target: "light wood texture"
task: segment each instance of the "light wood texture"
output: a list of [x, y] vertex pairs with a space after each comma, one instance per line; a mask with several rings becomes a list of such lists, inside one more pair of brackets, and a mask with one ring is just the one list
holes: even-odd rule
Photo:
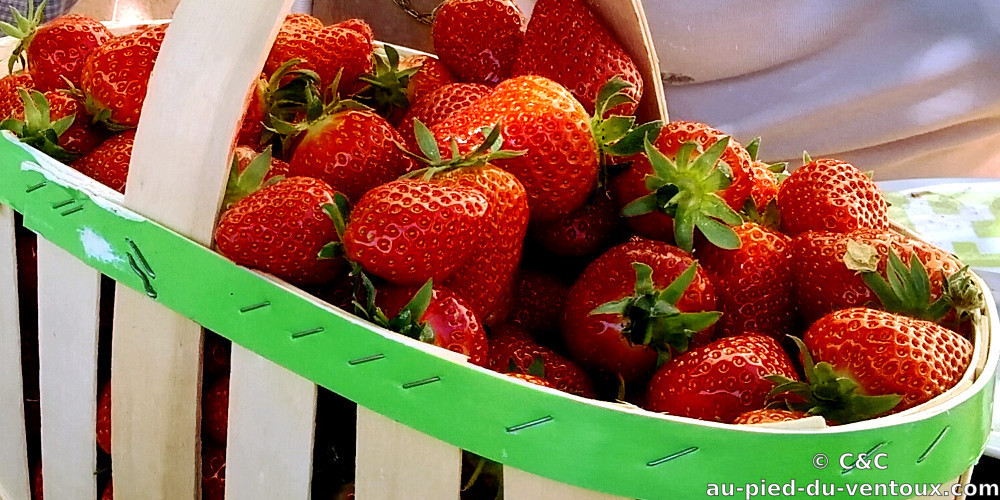
[[[292, 1], [194, 0], [178, 5], [154, 69], [135, 142], [125, 198], [126, 206], [208, 246], [226, 181], [229, 156], [253, 79], [258, 76], [274, 36]], [[200, 482], [199, 430], [200, 354], [203, 335], [199, 326], [123, 286], [117, 286], [112, 357], [112, 429], [115, 493], [117, 500], [198, 498]], [[155, 271], [156, 255], [149, 256]]]
[[38, 284], [39, 288], [38, 317], [40, 357], [41, 448], [45, 479], [43, 484], [45, 498], [92, 498], [96, 496], [96, 408], [98, 331], [100, 295], [100, 273], [45, 239], [38, 238]]
[[86, 14], [100, 20], [133, 22], [156, 19], [170, 19], [180, 0], [79, 0], [70, 11], [74, 13]]
[[525, 499], [540, 500], [624, 500], [624, 497], [620, 497], [588, 490], [558, 482], [504, 465], [503, 471], [504, 499], [509, 500], [521, 500]]
[[7, 500], [26, 500], [30, 499], [25, 428], [21, 357], [21, 349], [18, 305], [17, 268], [13, 209], [0, 203], [0, 444], [0, 498]]
[[229, 395], [229, 434], [227, 438], [226, 499], [283, 498], [308, 499], [310, 491], [317, 385], [269, 361], [246, 349], [233, 345]]
[[457, 500], [460, 494], [461, 470], [461, 450], [359, 406], [357, 420], [356, 496], [360, 500]]

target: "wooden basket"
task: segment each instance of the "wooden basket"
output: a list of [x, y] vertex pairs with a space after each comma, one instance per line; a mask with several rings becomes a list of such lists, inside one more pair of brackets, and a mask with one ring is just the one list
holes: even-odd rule
[[[276, 279], [235, 266], [208, 248], [227, 172], [225, 168], [251, 80], [256, 77], [290, 2], [223, 0], [180, 4], [157, 63], [137, 135], [127, 190], [124, 197], [4, 135], [0, 142], [0, 396], [0, 499], [29, 499], [19, 348], [13, 210], [38, 234], [40, 373], [45, 496], [56, 499], [96, 497], [95, 444], [97, 321], [101, 272], [117, 280], [112, 354], [115, 494], [120, 499], [199, 497], [199, 409], [202, 326], [233, 340], [226, 498], [309, 498], [317, 383], [358, 403], [356, 488], [360, 499], [458, 499], [461, 449], [504, 463], [505, 499], [694, 498], [704, 496], [708, 483], [749, 483], [817, 480], [842, 486], [836, 497], [847, 497], [846, 485], [865, 483], [946, 483], [972, 468], [989, 434], [995, 367], [1000, 350], [989, 344], [999, 316], [985, 286], [989, 310], [977, 326], [974, 361], [959, 387], [910, 412], [835, 428], [771, 427], [744, 428], [657, 414], [538, 387], [469, 365], [451, 353], [375, 328]], [[847, 453], [887, 453], [890, 471], [814, 467], [817, 452], [835, 458]], [[643, 73], [655, 75], [655, 57]]]

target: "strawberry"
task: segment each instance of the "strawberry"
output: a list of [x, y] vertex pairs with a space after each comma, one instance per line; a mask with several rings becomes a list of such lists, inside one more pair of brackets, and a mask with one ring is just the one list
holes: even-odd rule
[[388, 286], [381, 288], [375, 296], [374, 303], [378, 310], [369, 305], [367, 309], [374, 312], [363, 315], [366, 319], [393, 331], [468, 356], [470, 363], [485, 367], [489, 360], [489, 347], [484, 330], [475, 313], [459, 295], [443, 287], [433, 287], [432, 280], [420, 288], [410, 287]]
[[168, 25], [160, 25], [112, 39], [98, 47], [87, 58], [81, 72], [80, 88], [89, 99], [88, 107], [100, 111], [94, 111], [95, 118], [109, 124], [113, 129], [135, 127], [138, 123], [150, 76]]
[[250, 97], [237, 136], [237, 144], [251, 147], [258, 150], [265, 144], [272, 143], [279, 146], [286, 145], [278, 141], [273, 141], [275, 120], [287, 122], [296, 120], [302, 116], [313, 98], [319, 102], [317, 85], [319, 81], [319, 75], [309, 69], [293, 69], [303, 60], [293, 59], [284, 63], [269, 77], [262, 73], [251, 86]]
[[616, 234], [620, 221], [615, 204], [602, 189], [592, 199], [578, 209], [555, 220], [538, 222], [532, 227], [531, 234], [546, 250], [558, 256], [571, 257], [580, 257], [594, 254], [601, 251]]
[[[932, 245], [891, 232], [871, 229], [861, 229], [850, 233], [807, 231], [794, 238], [791, 247], [791, 263], [795, 284], [795, 294], [798, 310], [809, 323], [832, 311], [858, 306], [879, 307], [880, 299], [866, 282], [861, 269], [885, 276], [889, 267], [890, 253], [895, 252], [903, 262], [910, 261], [915, 257], [922, 263], [929, 283], [925, 285], [929, 294], [922, 303], [906, 307], [912, 310], [930, 307], [928, 302], [943, 297], [948, 277], [956, 275], [963, 267], [955, 258]], [[967, 285], [963, 287], [956, 286], [954, 295], [959, 298], [971, 288]]]
[[357, 18], [353, 18], [335, 23], [333, 27], [346, 29], [354, 31], [364, 36], [368, 41], [373, 43], [375, 39], [373, 31], [370, 25], [362, 19]]
[[[787, 162], [779, 162], [771, 164], [758, 160], [758, 152], [761, 138], [757, 137], [745, 147], [752, 161], [748, 174], [750, 185], [749, 197], [744, 208], [744, 212], [759, 218], [773, 215], [769, 212], [777, 213], [776, 201], [777, 197], [779, 182], [788, 176], [786, 172]], [[775, 221], [766, 221], [772, 225], [777, 223], [776, 214]]]
[[510, 377], [518, 379], [537, 385], [550, 388], [557, 389], [553, 384], [553, 383], [543, 377], [527, 373], [515, 372], [506, 372], [504, 374]]
[[431, 128], [444, 121], [452, 115], [468, 107], [491, 92], [491, 88], [485, 85], [469, 83], [449, 83], [429, 92], [424, 99], [414, 102], [400, 121], [399, 130], [405, 146], [411, 151], [418, 151], [414, 129], [414, 121], [418, 120], [428, 127]]
[[226, 374], [206, 388], [202, 401], [202, 424], [203, 432], [217, 444], [224, 446], [227, 440], [228, 424], [229, 390], [230, 377]]
[[19, 89], [23, 104], [22, 108], [10, 118], [0, 123], [0, 128], [13, 131], [23, 142], [32, 146], [61, 161], [68, 162], [76, 159], [79, 155], [88, 153], [101, 143], [103, 136], [97, 129], [90, 126], [84, 106], [78, 101], [60, 92], [47, 92], [43, 94], [38, 91]]
[[215, 231], [215, 241], [220, 252], [238, 264], [269, 273], [295, 284], [315, 284], [331, 280], [339, 271], [340, 261], [333, 259], [319, 259], [319, 252], [327, 243], [338, 239], [334, 224], [322, 206], [334, 203], [334, 190], [321, 180], [305, 177], [290, 177], [263, 188], [238, 201], [222, 214]]
[[286, 61], [299, 58], [302, 62], [294, 68], [314, 71], [319, 76], [320, 88], [324, 90], [331, 85], [339, 74], [339, 89], [350, 95], [361, 89], [365, 84], [357, 79], [363, 74], [372, 72], [373, 66], [372, 59], [373, 45], [372, 40], [368, 35], [357, 31], [357, 26], [319, 26], [320, 21], [311, 19], [307, 16], [300, 14], [286, 19], [281, 26], [264, 66], [264, 71], [268, 76], [273, 75]]
[[536, 338], [544, 342], [558, 332], [561, 312], [563, 307], [563, 302], [569, 287], [564, 284], [557, 277], [538, 271], [525, 269], [520, 272], [514, 286], [514, 296], [510, 320], [529, 332]]
[[25, 71], [19, 71], [0, 78], [0, 121], [23, 112], [23, 101], [18, 90], [19, 89], [31, 90], [35, 89], [34, 79], [31, 74]]
[[456, 83], [456, 78], [440, 60], [426, 55], [413, 55], [401, 58], [399, 62], [400, 69], [419, 68], [408, 80], [406, 88], [406, 95], [411, 105], [417, 103], [425, 97], [443, 86]]
[[503, 373], [519, 373], [532, 376], [530, 368], [536, 361], [540, 361], [543, 369], [541, 376], [553, 388], [584, 397], [593, 398], [595, 394], [591, 380], [584, 370], [568, 359], [551, 349], [537, 344], [523, 328], [515, 324], [505, 324], [494, 330], [490, 338], [489, 369]]
[[225, 447], [210, 445], [202, 446], [202, 500], [224, 500], [225, 496], [225, 475], [226, 453]]
[[792, 325], [795, 308], [792, 289], [794, 283], [791, 268], [791, 238], [755, 223], [748, 222], [734, 228], [742, 243], [740, 248], [732, 250], [721, 249], [704, 241], [699, 241], [695, 253], [700, 262], [711, 274], [715, 283], [722, 315], [716, 326], [719, 336], [729, 336], [751, 333], [758, 333], [780, 338], [789, 333]]
[[87, 58], [96, 48], [114, 38], [113, 34], [100, 22], [86, 15], [74, 14], [67, 14], [37, 28], [27, 45], [27, 58], [31, 72], [35, 77], [36, 85], [39, 90], [48, 91], [66, 88], [67, 84], [64, 78], [73, 86], [79, 86], [81, 82], [81, 72]]
[[444, 64], [463, 82], [495, 85], [509, 76], [521, 45], [524, 19], [516, 3], [512, 0], [446, 0], [436, 10], [432, 25], [432, 35], [434, 50]]
[[731, 423], [741, 425], [749, 425], [774, 423], [791, 421], [810, 417], [811, 415], [805, 412], [785, 409], [766, 409], [751, 410], [740, 415]]
[[650, 382], [644, 407], [651, 411], [699, 419], [729, 423], [745, 412], [764, 408], [773, 384], [764, 376], [777, 374], [794, 380], [797, 376], [791, 359], [774, 338], [753, 334], [724, 338], [702, 347], [694, 349], [661, 366]]
[[781, 230], [792, 236], [808, 230], [839, 232], [849, 232], [856, 229], [867, 228], [882, 230], [888, 229], [887, 203], [875, 183], [866, 175], [849, 163], [832, 159], [811, 160], [805, 165], [797, 169], [781, 184], [777, 199], [778, 208], [781, 214]]
[[564, 87], [546, 78], [534, 76], [523, 76], [506, 80], [495, 87], [492, 93], [451, 116], [432, 129], [441, 147], [447, 148], [451, 140], [455, 140], [461, 153], [471, 151], [482, 144], [485, 136], [481, 129], [500, 123], [505, 148], [525, 151], [524, 155], [495, 161], [495, 165], [513, 173], [524, 186], [529, 197], [530, 213], [533, 220], [551, 220], [569, 213], [583, 205], [596, 187], [599, 173], [598, 148], [590, 128], [590, 121], [584, 109]]
[[117, 135], [111, 136], [87, 154], [72, 162], [70, 166], [84, 174], [105, 185], [120, 192], [124, 193], [135, 135], [135, 130], [123, 132]]
[[432, 278], [441, 283], [459, 268], [481, 241], [483, 223], [489, 208], [488, 199], [478, 190], [459, 186], [445, 186], [434, 182], [412, 179], [401, 179], [381, 185], [367, 192], [353, 209], [343, 234], [343, 246], [349, 258], [358, 263], [367, 271], [392, 283], [407, 285], [419, 285]]
[[258, 190], [263, 186], [272, 184], [284, 178], [289, 172], [289, 164], [271, 156], [270, 145], [261, 154], [246, 146], [237, 146], [233, 151], [233, 157], [230, 174], [222, 204], [223, 210], [227, 209], [234, 203]]
[[207, 330], [206, 331], [204, 343], [203, 366], [204, 378], [214, 378], [229, 374], [230, 370], [231, 342], [215, 333]]
[[105, 454], [111, 454], [111, 394], [110, 381], [103, 383], [98, 394], [97, 404], [96, 435], [96, 441], [98, 446]]
[[717, 319], [715, 291], [705, 272], [684, 252], [665, 243], [636, 238], [613, 248], [589, 264], [571, 288], [565, 300], [562, 333], [572, 358], [588, 368], [604, 370], [619, 375], [628, 383], [639, 382], [660, 362], [693, 346], [703, 345], [712, 339], [714, 323]]
[[729, 249], [738, 248], [738, 236], [726, 225], [738, 225], [743, 221], [735, 211], [742, 208], [749, 194], [748, 171], [751, 165], [750, 155], [739, 143], [707, 125], [694, 122], [672, 122], [665, 125], [651, 142], [647, 136], [644, 154], [634, 156], [632, 166], [612, 180], [611, 189], [631, 228], [641, 235], [665, 241], [675, 241], [679, 247], [687, 251], [692, 251], [695, 227], [714, 245]]
[[101, 500], [113, 500], [113, 485], [112, 481], [109, 481], [103, 490], [101, 497]]
[[513, 75], [539, 75], [553, 80], [568, 88], [583, 105], [588, 113], [594, 114], [596, 101], [600, 88], [615, 76], [619, 76], [632, 85], [627, 91], [633, 102], [623, 103], [613, 109], [617, 114], [629, 115], [634, 113], [643, 92], [643, 81], [635, 64], [605, 25], [583, 0], [540, 0], [535, 4], [524, 38], [523, 45], [514, 67]]
[[432, 133], [419, 120], [415, 124], [417, 141], [425, 156], [417, 159], [429, 166], [406, 175], [413, 177], [421, 177], [448, 186], [473, 190], [482, 194], [487, 199], [488, 209], [482, 225], [482, 243], [478, 245], [468, 258], [443, 284], [465, 298], [486, 325], [491, 326], [500, 323], [509, 312], [512, 289], [516, 273], [521, 261], [523, 243], [528, 223], [528, 197], [524, 187], [513, 174], [494, 166], [497, 161], [518, 156], [520, 152], [501, 150], [502, 139], [499, 127], [486, 128], [483, 132], [487, 138], [482, 145], [465, 155], [457, 154], [457, 143], [451, 143], [451, 158], [443, 158]]
[[369, 190], [399, 177], [411, 168], [411, 160], [403, 154], [400, 145], [403, 137], [384, 119], [370, 110], [350, 101], [339, 101], [327, 106], [324, 113], [298, 126], [302, 131], [290, 161], [290, 175], [313, 177], [327, 182], [338, 192], [342, 193], [353, 203]]
[[801, 398], [805, 402], [789, 404], [789, 408], [821, 415], [838, 423], [848, 423], [884, 414], [899, 412], [926, 402], [957, 384], [971, 363], [973, 348], [971, 342], [954, 332], [933, 323], [872, 309], [859, 307], [834, 311], [812, 324], [801, 340], [795, 339], [801, 351], [807, 382], [797, 382], [777, 377], [771, 378], [777, 385], [772, 392], [789, 392]]

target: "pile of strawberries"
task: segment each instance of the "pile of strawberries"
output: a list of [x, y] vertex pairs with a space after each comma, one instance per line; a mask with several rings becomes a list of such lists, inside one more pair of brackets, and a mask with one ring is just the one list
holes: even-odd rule
[[[628, 402], [656, 412], [728, 423], [753, 423], [820, 415], [833, 425], [911, 409], [954, 386], [972, 362], [971, 328], [983, 301], [966, 268], [944, 251], [889, 230], [886, 201], [868, 176], [844, 161], [808, 158], [791, 173], [757, 159], [758, 140], [745, 145], [707, 125], [693, 122], [641, 123], [633, 116], [645, 85], [629, 55], [584, 0], [539, 0], [528, 23], [511, 0], [446, 0], [436, 12], [432, 33], [436, 56], [400, 57], [391, 46], [377, 44], [367, 23], [354, 19], [328, 25], [301, 13], [286, 17], [250, 97], [235, 147], [229, 185], [215, 235], [217, 249], [236, 263], [275, 275], [382, 327], [464, 354], [472, 363], [579, 396]], [[0, 110], [5, 128], [96, 179], [121, 190], [148, 77], [168, 25], [149, 26], [116, 38], [94, 20], [69, 15], [34, 30], [24, 15], [26, 68], [0, 80]]]

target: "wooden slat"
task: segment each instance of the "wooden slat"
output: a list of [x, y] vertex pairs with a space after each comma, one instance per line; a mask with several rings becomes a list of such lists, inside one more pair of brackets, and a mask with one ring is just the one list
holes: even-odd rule
[[[164, 224], [198, 242], [210, 245], [214, 223], [226, 181], [229, 155], [252, 82], [259, 73], [281, 20], [288, 10], [291, 0], [276, 1], [216, 0], [209, 2], [190, 0], [177, 7], [156, 64], [137, 133], [125, 198], [126, 206]], [[200, 478], [198, 448], [201, 329], [194, 323], [171, 312], [130, 289], [118, 285], [116, 296], [112, 362], [112, 422], [115, 495], [119, 500], [198, 498]], [[156, 253], [150, 249], [148, 257], [155, 271]], [[156, 275], [157, 280], [170, 280], [169, 276]]]
[[100, 273], [45, 239], [38, 238], [38, 283], [39, 289], [38, 318], [40, 358], [40, 398], [42, 431], [41, 438], [42, 458], [45, 475], [44, 496], [48, 498], [94, 498], [96, 494], [96, 444], [95, 439], [96, 417], [98, 314], [100, 299]]
[[356, 496], [360, 500], [457, 500], [460, 494], [461, 470], [461, 450], [359, 406], [357, 420]]
[[297, 499], [309, 499], [317, 389], [315, 384], [237, 345], [233, 345], [229, 395], [229, 434], [227, 438], [226, 499], [282, 498]]
[[22, 379], [20, 332], [18, 310], [17, 270], [13, 212], [8, 206], [0, 204], [0, 444], [0, 498], [7, 500], [26, 500], [30, 498], [24, 411], [24, 399]]
[[508, 500], [520, 500], [524, 499], [541, 500], [621, 500], [621, 497], [600, 493], [561, 483], [510, 467], [504, 466], [503, 472], [504, 498]]

